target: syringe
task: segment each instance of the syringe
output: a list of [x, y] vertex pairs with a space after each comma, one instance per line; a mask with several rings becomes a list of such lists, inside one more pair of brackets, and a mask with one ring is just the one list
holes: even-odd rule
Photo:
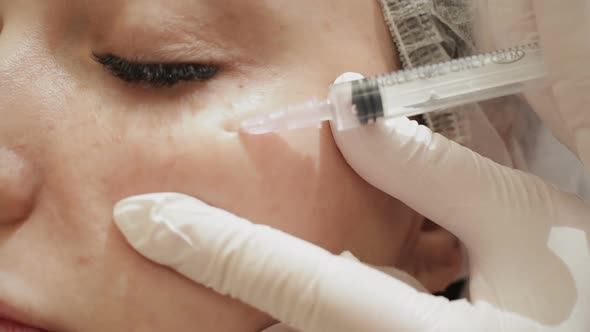
[[449, 62], [431, 65], [360, 80], [332, 85], [326, 101], [312, 100], [306, 103], [287, 107], [275, 112], [259, 115], [242, 122], [240, 131], [252, 134], [261, 134], [314, 126], [318, 126], [324, 121], [331, 120], [333, 129], [344, 130], [375, 122], [380, 118], [387, 118], [417, 115], [461, 105], [524, 92], [529, 89], [542, 86], [546, 70], [544, 63], [542, 50], [537, 42], [509, 49], [453, 60]]

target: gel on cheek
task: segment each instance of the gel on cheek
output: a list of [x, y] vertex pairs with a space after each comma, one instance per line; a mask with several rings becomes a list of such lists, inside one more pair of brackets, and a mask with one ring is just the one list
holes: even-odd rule
[[223, 127], [226, 132], [236, 134], [240, 133], [240, 125], [243, 120], [252, 115], [259, 112], [264, 108], [262, 106], [264, 99], [261, 93], [256, 93], [254, 94], [250, 94], [230, 103], [230, 110], [226, 113]]

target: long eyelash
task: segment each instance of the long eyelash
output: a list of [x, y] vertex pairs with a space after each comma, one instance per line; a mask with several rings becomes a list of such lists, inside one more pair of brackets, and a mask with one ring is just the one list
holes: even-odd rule
[[102, 55], [93, 54], [94, 60], [103, 65], [110, 73], [122, 80], [131, 83], [144, 83], [148, 85], [157, 87], [164, 86], [172, 86], [184, 81], [204, 81], [213, 78], [220, 70], [219, 66], [207, 64], [178, 64], [172, 63], [168, 64], [146, 63], [141, 63], [125, 60], [112, 54]]

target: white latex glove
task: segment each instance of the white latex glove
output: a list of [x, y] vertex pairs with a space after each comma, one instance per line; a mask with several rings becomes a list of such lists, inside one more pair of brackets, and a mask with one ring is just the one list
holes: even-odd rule
[[590, 9], [590, 3], [586, 0], [557, 1], [553, 0], [477, 0], [480, 10], [480, 30], [490, 30], [479, 42], [489, 49], [505, 48], [540, 39], [544, 52], [549, 74], [550, 87], [544, 91], [531, 92], [526, 94], [528, 100], [547, 126], [551, 129], [557, 138], [574, 152], [586, 166], [590, 168]]

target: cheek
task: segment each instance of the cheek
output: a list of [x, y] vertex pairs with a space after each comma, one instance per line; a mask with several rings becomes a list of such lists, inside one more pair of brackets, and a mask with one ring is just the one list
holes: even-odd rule
[[286, 135], [256, 136], [241, 136], [224, 131], [221, 125], [212, 124], [201, 118], [188, 118], [183, 121], [159, 126], [157, 132], [141, 130], [125, 135], [122, 142], [108, 146], [108, 158], [103, 156], [108, 166], [102, 168], [102, 181], [114, 203], [119, 199], [131, 195], [155, 192], [181, 192], [198, 198], [214, 206], [224, 209], [257, 223], [267, 224], [308, 240], [339, 251], [349, 234], [354, 232], [354, 225], [370, 207], [369, 199], [376, 197], [375, 193], [346, 166], [332, 138], [329, 128], [304, 130]]

